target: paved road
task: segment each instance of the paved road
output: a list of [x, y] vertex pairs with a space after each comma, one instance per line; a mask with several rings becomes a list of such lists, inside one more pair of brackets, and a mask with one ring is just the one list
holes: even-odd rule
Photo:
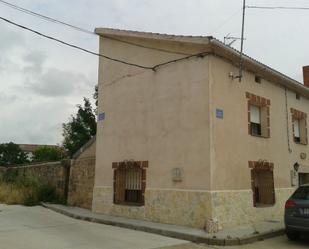
[[198, 245], [179, 240], [142, 232], [78, 220], [70, 218], [41, 207], [8, 206], [0, 204], [0, 249], [98, 249], [180, 249], [304, 249], [309, 247], [309, 237], [307, 241], [303, 240], [299, 242], [290, 242], [283, 236], [248, 245], [231, 247], [221, 247]]
[[50, 210], [40, 207], [7, 206], [0, 204], [0, 249], [92, 249], [132, 249], [144, 249], [168, 247], [185, 243], [187, 242], [152, 234], [131, 230], [73, 219], [54, 212]]

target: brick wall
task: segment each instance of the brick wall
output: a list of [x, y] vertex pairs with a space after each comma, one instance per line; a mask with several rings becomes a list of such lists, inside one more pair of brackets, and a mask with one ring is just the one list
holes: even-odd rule
[[73, 157], [70, 172], [69, 188], [68, 199], [68, 205], [75, 206], [83, 208], [91, 209], [92, 205], [93, 192], [95, 171], [95, 153], [96, 147], [95, 138], [91, 140], [76, 153]]

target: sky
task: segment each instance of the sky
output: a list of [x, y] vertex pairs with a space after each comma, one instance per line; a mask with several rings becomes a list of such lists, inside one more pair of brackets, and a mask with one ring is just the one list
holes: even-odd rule
[[[35, 35], [29, 32], [6, 23], [0, 20], [0, 143], [10, 142], [36, 144], [62, 144], [62, 123], [68, 122], [71, 115], [77, 111], [76, 105], [83, 103], [83, 97], [91, 98], [97, 81], [98, 57], [65, 46]], [[73, 0], [6, 0], [11, 3], [74, 25], [93, 31], [95, 27], [103, 27], [183, 35], [211, 35], [221, 40], [227, 35], [240, 37], [241, 32], [242, 0]], [[309, 11], [301, 10], [274, 10], [246, 9], [244, 52], [250, 56], [297, 80], [302, 82], [302, 66], [309, 65], [309, 31], [308, 27], [309, 19]], [[54, 37], [98, 53], [98, 36], [84, 33], [63, 26], [34, 17], [10, 8], [0, 2], [0, 16]], [[247, 5], [270, 6], [290, 6], [309, 7], [309, 0], [247, 0]], [[233, 45], [237, 50], [240, 46], [240, 42], [236, 41]]]

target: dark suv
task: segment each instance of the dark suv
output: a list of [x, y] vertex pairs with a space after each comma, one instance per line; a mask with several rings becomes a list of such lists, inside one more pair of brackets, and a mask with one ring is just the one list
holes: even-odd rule
[[285, 220], [286, 234], [289, 239], [294, 240], [298, 239], [301, 233], [309, 233], [309, 184], [306, 184], [299, 187], [285, 204]]

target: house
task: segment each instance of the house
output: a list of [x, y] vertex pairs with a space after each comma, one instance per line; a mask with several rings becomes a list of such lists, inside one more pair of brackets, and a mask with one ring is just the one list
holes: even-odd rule
[[308, 149], [307, 124], [309, 109], [309, 67], [304, 67], [304, 85], [244, 54], [243, 75], [239, 83], [239, 67], [240, 53], [212, 37], [179, 36], [109, 29], [97, 27], [96, 32], [100, 37], [100, 53], [121, 61], [115, 61], [101, 57], [99, 64], [99, 117], [97, 133], [95, 178], [92, 209], [95, 212], [158, 222], [202, 228], [206, 226], [215, 230], [258, 221], [283, 219], [284, 203], [299, 183], [308, 181], [309, 166]]

